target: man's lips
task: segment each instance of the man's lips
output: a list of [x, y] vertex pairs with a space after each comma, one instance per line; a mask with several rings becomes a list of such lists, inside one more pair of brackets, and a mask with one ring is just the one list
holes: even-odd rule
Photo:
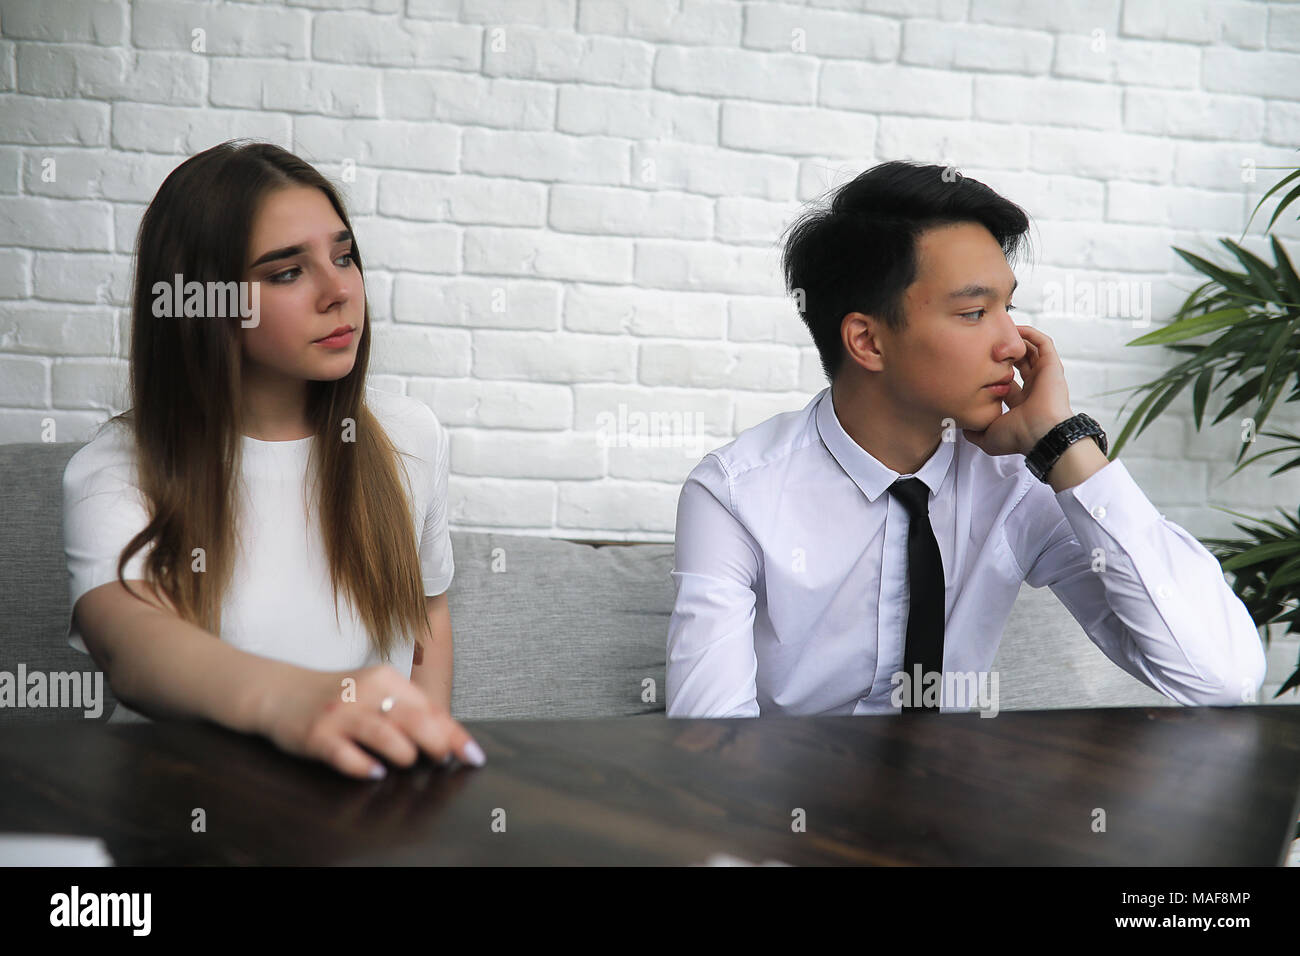
[[1012, 374], [1004, 379], [984, 386], [984, 388], [992, 392], [995, 397], [1002, 398], [1009, 395], [1014, 379]]

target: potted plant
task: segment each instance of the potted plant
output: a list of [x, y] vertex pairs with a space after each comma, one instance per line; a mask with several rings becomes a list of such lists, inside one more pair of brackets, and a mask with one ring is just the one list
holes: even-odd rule
[[[1292, 170], [1263, 196], [1248, 220], [1246, 230], [1266, 199], [1289, 187], [1264, 230], [1269, 236], [1274, 261], [1270, 263], [1241, 247], [1240, 240], [1219, 239], [1235, 261], [1221, 266], [1175, 246], [1175, 252], [1208, 280], [1190, 294], [1169, 324], [1127, 343], [1131, 346], [1160, 344], [1187, 357], [1154, 380], [1136, 387], [1135, 391], [1147, 393], [1124, 425], [1108, 456], [1113, 460], [1130, 437], [1140, 435], [1190, 383], [1194, 426], [1200, 431], [1208, 398], [1232, 381], [1214, 425], [1254, 402], [1250, 417], [1243, 419], [1243, 437], [1232, 475], [1260, 459], [1282, 456], [1270, 477], [1300, 466], [1300, 436], [1282, 431], [1261, 430], [1279, 397], [1288, 403], [1300, 400], [1300, 276], [1279, 239], [1270, 231], [1284, 210], [1300, 197], [1300, 167]], [[1287, 625], [1283, 633], [1300, 632], [1300, 509], [1293, 515], [1280, 508], [1283, 521], [1257, 519], [1223, 508], [1218, 509], [1252, 524], [1233, 523], [1245, 535], [1241, 538], [1208, 538], [1201, 541], [1234, 578], [1232, 587], [1269, 643], [1271, 625]], [[1248, 458], [1244, 457], [1258, 434], [1280, 443]], [[1300, 687], [1300, 662], [1275, 695]], [[1190, 340], [1215, 335], [1209, 343], [1193, 344]]]

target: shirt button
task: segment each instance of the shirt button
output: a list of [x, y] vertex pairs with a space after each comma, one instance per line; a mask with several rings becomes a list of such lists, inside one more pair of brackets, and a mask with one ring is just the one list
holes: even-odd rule
[[1101, 505], [1096, 505], [1091, 510], [1092, 516], [1097, 519], [1101, 519], [1105, 517], [1106, 513], [1105, 507]]
[[1164, 586], [1158, 586], [1156, 589], [1156, 594], [1160, 599], [1164, 600], [1169, 598], [1169, 590]]

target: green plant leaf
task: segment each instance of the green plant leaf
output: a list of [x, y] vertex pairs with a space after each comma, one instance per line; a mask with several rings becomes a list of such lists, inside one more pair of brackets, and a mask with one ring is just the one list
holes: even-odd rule
[[1288, 462], [1283, 465], [1276, 468], [1270, 473], [1270, 477], [1273, 477], [1300, 466], [1300, 456], [1297, 457]]
[[1182, 390], [1190, 379], [1183, 378], [1170, 385], [1152, 407], [1143, 423], [1138, 430], [1138, 434], [1142, 433], [1146, 428], [1170, 403]]
[[[1293, 180], [1300, 176], [1300, 169], [1297, 169], [1283, 178], [1272, 186], [1261, 198], [1252, 212], [1246, 225], [1247, 231], [1255, 215], [1263, 205], [1268, 198], [1283, 188]], [[1276, 213], [1286, 206], [1288, 201], [1284, 200], [1279, 206], [1279, 210], [1275, 211], [1275, 219]], [[1244, 237], [1245, 231], [1242, 232]]]
[[1270, 574], [1268, 576], [1265, 594], [1273, 594], [1300, 581], [1300, 559], [1293, 559], [1286, 562]]
[[[1256, 415], [1256, 429], [1261, 429], [1285, 381], [1280, 381], [1274, 384], [1273, 377], [1285, 349], [1291, 342], [1292, 336], [1291, 329], [1286, 325], [1280, 325], [1273, 337], [1273, 343], [1268, 353], [1261, 379], [1260, 390], [1266, 397]], [[1294, 366], [1295, 355], [1294, 349], [1290, 355]]]
[[[1273, 537], [1280, 539], [1284, 539], [1294, 534], [1293, 529], [1288, 528], [1277, 522], [1270, 519], [1252, 519], [1274, 532]], [[1254, 535], [1261, 540], [1267, 539], [1270, 536], [1257, 526], [1256, 528], [1242, 528], [1248, 534]]]
[[1214, 424], [1218, 424], [1257, 396], [1259, 383], [1262, 378], [1262, 374], [1255, 376], [1243, 383], [1230, 394], [1227, 405], [1222, 409], [1216, 418]]
[[[1274, 211], [1266, 230], [1267, 231], [1271, 230], [1283, 210], [1298, 198], [1300, 198], [1300, 185], [1297, 186], [1291, 190]], [[1294, 173], [1288, 179], [1292, 178], [1300, 172]]]
[[1256, 430], [1262, 427], [1273, 407], [1285, 382], [1278, 382], [1274, 387], [1270, 388], [1261, 400], [1254, 417]]
[[1194, 268], [1215, 280], [1226, 289], [1248, 299], [1255, 299], [1255, 294], [1249, 283], [1243, 275], [1229, 271], [1203, 258], [1185, 250], [1175, 247], [1174, 251]]
[[1277, 278], [1271, 266], [1248, 250], [1226, 238], [1220, 238], [1220, 243], [1232, 253], [1244, 267], [1254, 289], [1264, 301], [1276, 302]]
[[1199, 315], [1178, 319], [1161, 328], [1145, 334], [1127, 343], [1130, 346], [1165, 344], [1191, 338], [1229, 326], [1234, 325], [1252, 315], [1245, 307], [1238, 306]]
[[1144, 414], [1159, 396], [1160, 388], [1152, 387], [1151, 393], [1140, 403], [1121, 430], [1119, 435], [1111, 448], [1108, 456], [1110, 460], [1114, 460], [1136, 426], [1139, 418]]
[[1248, 521], [1257, 522], [1262, 520], [1220, 505], [1211, 505], [1212, 508], [1226, 514], [1230, 514]]
[[1291, 442], [1300, 444], [1300, 435], [1286, 432], [1267, 431], [1258, 433], [1263, 437], [1269, 437], [1278, 439], [1282, 441]]
[[1204, 409], [1209, 392], [1214, 369], [1212, 366], [1207, 366], [1197, 377], [1193, 390], [1193, 408], [1195, 427], [1198, 432], [1201, 428]]
[[1294, 451], [1299, 446], [1283, 445], [1254, 455], [1239, 464], [1227, 477], [1230, 478], [1243, 468], [1252, 463], [1265, 457], [1290, 451]]
[[1274, 253], [1276, 264], [1275, 270], [1282, 281], [1287, 291], [1289, 300], [1287, 306], [1293, 309], [1300, 309], [1300, 278], [1276, 235], [1270, 235], [1270, 240]]
[[1178, 315], [1190, 314], [1196, 306], [1196, 300], [1205, 292], [1216, 285], [1212, 280], [1206, 282], [1199, 286], [1190, 293], [1178, 311]]
[[1300, 540], [1288, 540], [1271, 542], [1248, 549], [1221, 565], [1225, 571], [1230, 571], [1251, 566], [1273, 558], [1293, 555], [1300, 552]]

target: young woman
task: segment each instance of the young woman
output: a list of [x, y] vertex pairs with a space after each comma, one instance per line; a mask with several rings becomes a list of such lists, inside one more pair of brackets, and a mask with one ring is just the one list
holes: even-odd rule
[[286, 752], [323, 761], [350, 776], [382, 778], [386, 760], [409, 767], [422, 751], [439, 760], [483, 764], [483, 752], [449, 713], [452, 678], [452, 636], [445, 592], [454, 574], [446, 512], [448, 444], [444, 430], [423, 402], [365, 387], [371, 335], [360, 257], [342, 201], [333, 186], [310, 165], [275, 145], [227, 142], [194, 156], [169, 174], [143, 217], [137, 240], [130, 363], [131, 409], [109, 421], [70, 461], [64, 475], [64, 536], [71, 578], [71, 645], [94, 656], [119, 699], [149, 716], [208, 719], [241, 732], [265, 735]]

